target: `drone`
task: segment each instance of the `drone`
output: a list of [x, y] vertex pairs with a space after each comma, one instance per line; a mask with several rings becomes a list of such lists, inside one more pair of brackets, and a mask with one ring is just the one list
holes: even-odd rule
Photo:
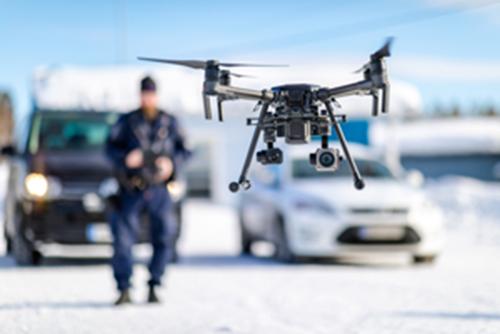
[[216, 60], [201, 61], [197, 60], [179, 60], [139, 57], [139, 60], [185, 66], [190, 68], [204, 70], [205, 74], [202, 93], [205, 118], [212, 119], [211, 97], [216, 97], [219, 122], [223, 120], [223, 101], [242, 99], [258, 101], [255, 110], [260, 110], [257, 117], [247, 118], [247, 125], [255, 127], [238, 181], [229, 183], [230, 192], [237, 192], [241, 189], [248, 190], [251, 186], [248, 173], [261, 133], [267, 148], [256, 153], [256, 160], [263, 165], [283, 163], [283, 152], [275, 146], [277, 138], [283, 138], [287, 144], [305, 144], [310, 142], [313, 136], [321, 136], [321, 146], [314, 152], [310, 154], [310, 162], [318, 172], [330, 171], [335, 172], [343, 158], [338, 149], [329, 147], [329, 140], [333, 126], [344, 155], [348, 163], [354, 179], [354, 187], [359, 190], [363, 189], [365, 184], [356, 164], [351, 155], [340, 123], [346, 121], [346, 116], [334, 113], [334, 107], [340, 107], [337, 98], [355, 95], [371, 95], [373, 99], [372, 104], [372, 116], [378, 116], [380, 104], [382, 113], [387, 113], [389, 108], [389, 94], [390, 86], [387, 74], [385, 58], [390, 56], [392, 39], [388, 39], [384, 45], [370, 56], [370, 60], [358, 72], [363, 74], [363, 80], [335, 87], [326, 87], [310, 84], [287, 84], [261, 90], [248, 89], [231, 85], [231, 77], [246, 77], [243, 75], [231, 72], [229, 68], [242, 67], [282, 67], [287, 65], [248, 64], [220, 62]]

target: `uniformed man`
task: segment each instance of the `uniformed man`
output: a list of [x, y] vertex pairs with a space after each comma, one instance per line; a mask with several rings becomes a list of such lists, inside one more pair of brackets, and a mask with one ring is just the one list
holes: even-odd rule
[[175, 117], [158, 109], [157, 102], [156, 85], [152, 78], [146, 76], [141, 82], [141, 104], [140, 108], [122, 116], [112, 128], [107, 142], [106, 153], [112, 162], [120, 188], [111, 218], [114, 254], [112, 260], [113, 273], [120, 294], [115, 304], [119, 305], [131, 302], [129, 291], [133, 267], [132, 248], [135, 242], [139, 228], [139, 216], [145, 209], [149, 215], [150, 231], [153, 254], [148, 268], [150, 272], [148, 302], [153, 303], [159, 302], [155, 288], [160, 285], [169, 256], [170, 245], [169, 230], [173, 216], [171, 212], [171, 200], [166, 185], [174, 177], [176, 172], [189, 153], [185, 148], [178, 122]]

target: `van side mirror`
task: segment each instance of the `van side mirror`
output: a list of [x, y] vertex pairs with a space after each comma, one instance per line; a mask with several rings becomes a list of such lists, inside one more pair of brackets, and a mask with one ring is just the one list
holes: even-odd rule
[[14, 145], [9, 145], [1, 148], [0, 153], [1, 156], [13, 156], [17, 155], [17, 151]]

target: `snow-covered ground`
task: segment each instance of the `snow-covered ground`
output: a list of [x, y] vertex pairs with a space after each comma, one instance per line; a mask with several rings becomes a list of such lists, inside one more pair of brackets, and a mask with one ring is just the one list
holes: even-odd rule
[[[363, 264], [316, 264], [283, 265], [266, 258], [238, 257], [236, 216], [232, 210], [203, 202], [189, 202], [186, 207], [186, 227], [182, 245], [183, 261], [170, 268], [165, 288], [161, 294], [165, 303], [158, 306], [144, 305], [147, 274], [142, 265], [138, 264], [136, 269], [134, 297], [136, 305], [119, 308], [111, 306], [115, 293], [110, 270], [105, 261], [87, 260], [50, 260], [41, 268], [17, 268], [9, 257], [0, 257], [0, 333], [278, 333], [500, 333], [500, 240], [488, 239], [487, 230], [478, 238], [480, 221], [456, 224], [450, 230], [446, 251], [435, 265], [411, 266], [405, 257], [371, 259]], [[487, 224], [492, 233], [497, 226]]]

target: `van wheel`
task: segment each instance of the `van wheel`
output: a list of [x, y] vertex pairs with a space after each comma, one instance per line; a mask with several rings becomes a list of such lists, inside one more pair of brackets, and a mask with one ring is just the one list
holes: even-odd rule
[[13, 237], [12, 244], [12, 253], [15, 260], [17, 264], [21, 266], [38, 265], [41, 263], [42, 258], [42, 254], [34, 248], [32, 244], [21, 235], [18, 234]]
[[421, 264], [425, 263], [426, 264], [430, 264], [434, 263], [437, 257], [436, 255], [414, 255], [413, 258], [413, 262], [416, 264]]
[[5, 234], [6, 249], [6, 253], [8, 254], [12, 254], [12, 243], [11, 238], [6, 235]]
[[275, 232], [275, 249], [274, 256], [278, 261], [286, 263], [292, 263], [296, 261], [296, 257], [290, 249], [285, 227], [285, 224], [282, 217], [278, 217], [275, 226], [276, 231]]

